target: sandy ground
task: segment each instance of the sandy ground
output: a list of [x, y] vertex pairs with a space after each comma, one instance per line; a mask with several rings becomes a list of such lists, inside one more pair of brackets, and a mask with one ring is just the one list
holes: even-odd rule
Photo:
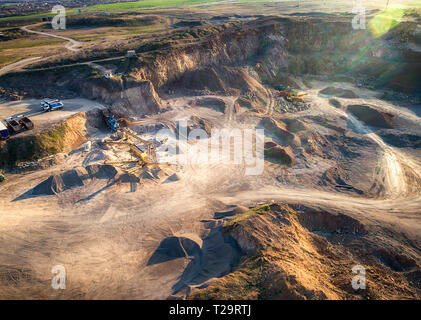
[[[106, 151], [94, 146], [90, 152], [79, 150], [69, 153], [63, 162], [44, 170], [9, 176], [8, 181], [0, 186], [0, 192], [4, 195], [0, 200], [0, 297], [4, 298], [137, 299], [166, 299], [185, 285], [194, 286], [229, 272], [238, 252], [223, 239], [215, 212], [226, 211], [236, 205], [251, 206], [264, 202], [281, 201], [316, 206], [357, 217], [365, 223], [389, 225], [415, 243], [421, 244], [421, 202], [420, 191], [408, 188], [409, 179], [404, 168], [409, 165], [418, 179], [421, 173], [419, 158], [387, 145], [373, 132], [354, 133], [351, 127], [345, 130], [351, 135], [365, 136], [377, 144], [379, 163], [387, 167], [378, 173], [368, 163], [355, 163], [356, 167], [363, 168], [385, 183], [386, 194], [378, 197], [364, 197], [320, 187], [316, 188], [305, 182], [281, 183], [275, 178], [282, 171], [280, 166], [266, 161], [264, 173], [258, 176], [244, 176], [246, 165], [224, 164], [195, 165], [190, 163], [168, 167], [168, 174], [177, 173], [181, 180], [168, 183], [161, 180], [141, 180], [141, 184], [123, 183], [111, 184], [105, 180], [97, 179], [78, 187], [50, 196], [30, 196], [30, 190], [49, 177], [83, 165], [102, 164], [106, 153], [118, 152], [117, 147]], [[254, 127], [253, 123], [237, 122], [241, 115], [229, 111], [225, 114], [208, 108], [188, 106], [191, 99], [181, 96], [168, 98], [171, 111], [141, 120], [135, 126], [160, 123], [171, 127], [178, 121], [193, 115], [207, 120], [217, 127]], [[313, 115], [336, 118], [349, 116], [343, 111], [329, 105], [328, 98], [318, 96], [318, 89], [333, 83], [314, 82], [313, 88], [305, 91], [312, 108], [292, 115], [298, 118]], [[377, 99], [378, 93], [353, 87], [348, 84], [335, 83], [334, 86], [350, 87], [361, 96], [357, 99], [338, 99], [345, 105], [368, 100], [379, 107], [398, 112], [395, 106]], [[51, 286], [51, 267], [62, 264], [66, 270], [66, 290], [54, 290]], [[310, 168], [298, 167], [290, 169], [291, 174], [299, 176], [304, 170], [325, 171], [332, 163], [321, 159]], [[420, 124], [421, 119], [411, 111], [399, 109], [401, 117], [414, 124]], [[165, 242], [179, 241], [182, 252], [166, 251]], [[32, 101], [19, 105], [19, 112], [28, 111], [38, 102]], [[229, 107], [236, 97], [222, 97]], [[10, 109], [13, 105], [2, 105], [1, 115]], [[59, 112], [39, 116], [60, 117]], [[74, 112], [82, 104], [74, 102]], [[201, 256], [198, 264], [194, 256]]]
[[[330, 85], [351, 89], [359, 95], [358, 99], [338, 99], [343, 105], [369, 103], [379, 109], [399, 115], [401, 126], [408, 126], [416, 134], [420, 133], [421, 118], [410, 109], [399, 107], [378, 99], [379, 93], [360, 89], [346, 83], [329, 83], [313, 81], [312, 88], [304, 91], [311, 108], [288, 116], [300, 119], [310, 116], [329, 117], [335, 121], [344, 118], [351, 124], [344, 129], [349, 136], [368, 139], [374, 145], [373, 150], [364, 150], [372, 157], [354, 159], [350, 166], [352, 175], [364, 177], [358, 186], [378, 181], [383, 184], [385, 192], [371, 197], [357, 195], [321, 186], [314, 186], [308, 177], [318, 176], [335, 164], [335, 160], [316, 158], [306, 165], [299, 163], [289, 171], [290, 177], [280, 182], [278, 178], [284, 169], [279, 165], [266, 161], [263, 174], [258, 176], [245, 176], [245, 165], [223, 164], [196, 165], [189, 163], [165, 169], [169, 175], [176, 172], [180, 180], [165, 184], [165, 178], [153, 180], [142, 179], [140, 185], [126, 182], [112, 183], [106, 179], [93, 179], [80, 186], [52, 195], [31, 195], [31, 190], [51, 176], [64, 173], [72, 169], [103, 163], [106, 158], [117, 156], [120, 151], [116, 146], [104, 151], [95, 143], [104, 136], [92, 137], [93, 147], [91, 151], [75, 150], [66, 155], [58, 164], [43, 170], [8, 175], [8, 180], [0, 186], [0, 298], [83, 299], [165, 299], [176, 293], [183, 285], [194, 286], [229, 272], [238, 253], [235, 247], [228, 244], [221, 234], [220, 222], [215, 213], [229, 211], [234, 205], [253, 206], [259, 203], [280, 201], [315, 206], [357, 217], [363, 223], [390, 226], [396, 232], [402, 234], [417, 248], [421, 248], [421, 192], [410, 186], [421, 177], [420, 154], [387, 145], [378, 135], [343, 111], [330, 105], [327, 97], [318, 96], [318, 90]], [[157, 123], [174, 128], [177, 121], [189, 118], [193, 115], [206, 120], [216, 127], [254, 128], [256, 121], [232, 112], [236, 97], [222, 97], [228, 106], [225, 114], [208, 108], [188, 106], [193, 98], [181, 96], [165, 97], [172, 110], [137, 121], [134, 127]], [[0, 119], [27, 113], [37, 126], [63, 119], [77, 112], [101, 106], [96, 103], [81, 99], [64, 100], [64, 110], [39, 114], [40, 100], [0, 103]], [[332, 13], [351, 10], [354, 2], [340, 7], [337, 1], [329, 8], [310, 3], [297, 7], [297, 2], [285, 3], [211, 5], [203, 8], [210, 14], [240, 12], [249, 13], [251, 7], [256, 6], [255, 14], [312, 14], [319, 11]], [[66, 269], [66, 290], [54, 290], [50, 284], [54, 275], [51, 268], [60, 264]], [[314, 130], [322, 135], [329, 130], [314, 123]], [[274, 114], [272, 101], [267, 107], [267, 114]], [[153, 133], [143, 135], [146, 139], [153, 138]]]
[[28, 99], [20, 101], [12, 101], [0, 103], [0, 119], [4, 120], [6, 118], [11, 117], [15, 117], [19, 115], [24, 115], [28, 117], [33, 121], [36, 128], [39, 129], [44, 129], [51, 125], [67, 118], [79, 112], [91, 110], [97, 108], [104, 108], [104, 106], [97, 102], [81, 98], [77, 98], [73, 99], [62, 100], [64, 106], [63, 109], [50, 112], [45, 112], [41, 111], [41, 100], [37, 99]]

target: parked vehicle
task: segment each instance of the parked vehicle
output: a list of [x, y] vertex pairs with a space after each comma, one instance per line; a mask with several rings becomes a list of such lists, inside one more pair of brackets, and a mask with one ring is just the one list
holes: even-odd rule
[[30, 130], [34, 128], [34, 124], [33, 123], [28, 117], [24, 116], [22, 117], [18, 120], [22, 127], [23, 126], [26, 130]]
[[114, 132], [118, 131], [121, 127], [118, 118], [117, 118], [113, 115], [105, 117], [105, 121], [106, 121], [108, 127]]
[[5, 140], [7, 140], [9, 137], [9, 132], [6, 126], [5, 124], [4, 126], [4, 123], [0, 121], [0, 139]]
[[5, 119], [8, 128], [11, 133], [18, 133], [24, 130], [20, 123], [11, 117]]
[[63, 108], [63, 104], [60, 100], [56, 99], [44, 99], [41, 103], [41, 110], [45, 112], [53, 111], [58, 110]]

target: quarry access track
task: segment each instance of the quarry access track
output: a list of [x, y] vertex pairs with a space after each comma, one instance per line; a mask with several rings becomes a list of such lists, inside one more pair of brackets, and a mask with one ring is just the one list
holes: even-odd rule
[[[0, 69], [0, 76], [4, 75], [11, 72], [20, 71], [27, 66], [35, 63], [40, 62], [52, 57], [59, 56], [58, 54], [53, 56], [44, 57], [38, 56], [25, 59], [19, 61], [8, 65]], [[34, 25], [30, 25], [19, 28], [25, 32], [47, 36], [62, 39], [68, 41], [65, 46], [65, 48], [73, 52], [76, 52], [82, 49], [80, 47], [82, 43], [70, 38], [56, 35], [49, 33], [36, 31], [28, 29], [28, 27], [33, 26], [40, 25], [36, 24]], [[77, 63], [72, 65], [78, 65]], [[115, 59], [117, 58], [112, 58]]]
[[35, 34], [51, 37], [52, 37], [68, 41], [68, 42], [65, 46], [65, 48], [71, 51], [75, 52], [81, 50], [80, 45], [81, 47], [82, 43], [73, 39], [66, 37], [53, 34], [45, 32], [31, 30], [27, 28], [31, 26], [36, 26], [40, 24], [36, 24], [34, 25], [25, 26], [21, 27], [22, 31]]

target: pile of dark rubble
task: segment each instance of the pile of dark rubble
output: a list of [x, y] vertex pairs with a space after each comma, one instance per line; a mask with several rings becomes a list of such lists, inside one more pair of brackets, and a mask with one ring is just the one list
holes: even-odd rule
[[308, 103], [303, 102], [299, 101], [287, 101], [285, 98], [281, 97], [276, 97], [274, 100], [274, 110], [275, 112], [286, 113], [293, 113], [306, 110], [310, 107]]

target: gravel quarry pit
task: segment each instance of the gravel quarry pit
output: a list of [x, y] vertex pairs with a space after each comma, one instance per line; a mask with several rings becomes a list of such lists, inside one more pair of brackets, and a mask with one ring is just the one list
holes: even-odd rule
[[[62, 299], [266, 299], [419, 299], [421, 295], [419, 276], [421, 256], [421, 160], [421, 117], [411, 99], [403, 100], [402, 105], [382, 98], [385, 90], [398, 90], [393, 79], [374, 88], [365, 87], [351, 75], [339, 80], [332, 60], [317, 69], [309, 69], [302, 50], [321, 49], [334, 30], [345, 30], [343, 23], [315, 27], [313, 37], [301, 48], [292, 48], [311, 24], [310, 19], [265, 18], [245, 22], [242, 28], [215, 35], [202, 43], [170, 50], [156, 57], [155, 64], [142, 66], [135, 70], [140, 86], [121, 91], [111, 91], [94, 83], [86, 84], [100, 101], [126, 119], [125, 123], [143, 139], [154, 140], [158, 131], [164, 128], [179, 135], [178, 122], [184, 120], [188, 125], [187, 134], [200, 127], [209, 133], [214, 129], [232, 128], [245, 129], [264, 128], [265, 169], [258, 175], [245, 175], [249, 164], [232, 162], [201, 164], [187, 162], [128, 174], [118, 166], [105, 165], [104, 161], [128, 156], [127, 151], [117, 146], [104, 147], [103, 138], [112, 139], [116, 137], [104, 128], [85, 136], [92, 144], [90, 151], [78, 146], [65, 152], [62, 160], [47, 168], [22, 172], [7, 172], [8, 180], [0, 185], [3, 196], [0, 200], [0, 297], [7, 299], [21, 298]], [[286, 74], [299, 86], [296, 91], [303, 96], [305, 105], [290, 103], [286, 112], [275, 88]], [[355, 265], [366, 266], [369, 289], [363, 292], [351, 288], [352, 269]], [[66, 269], [67, 289], [59, 292], [51, 288], [51, 267], [62, 264]], [[399, 137], [410, 131], [412, 143], [399, 144]], [[180, 145], [178, 158], [185, 154], [194, 142]], [[371, 41], [367, 35], [361, 35], [360, 41], [366, 46]], [[350, 54], [346, 46], [337, 54]], [[279, 70], [280, 77], [269, 70]]]

